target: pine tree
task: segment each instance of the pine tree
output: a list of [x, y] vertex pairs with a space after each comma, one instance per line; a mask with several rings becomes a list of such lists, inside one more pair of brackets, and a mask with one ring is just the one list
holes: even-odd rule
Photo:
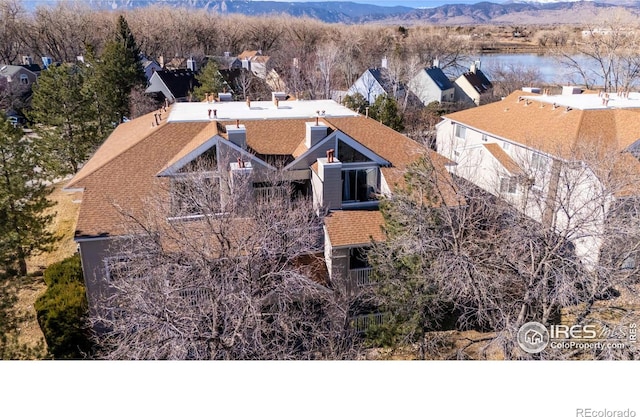
[[354, 94], [345, 96], [342, 101], [342, 104], [348, 108], [364, 115], [369, 104], [368, 102], [361, 93], [356, 93]]
[[129, 104], [129, 97], [133, 87], [145, 85], [146, 79], [140, 59], [140, 50], [125, 18], [121, 15], [118, 20], [117, 27], [113, 39], [107, 42], [100, 58], [89, 64], [96, 66], [92, 70], [91, 90], [102, 107], [100, 117], [117, 124], [130, 115]]
[[396, 100], [390, 98], [383, 94], [378, 96], [370, 108], [370, 116], [376, 120], [393, 129], [400, 132], [404, 130], [403, 118], [400, 112]]
[[46, 167], [50, 165], [47, 152], [40, 139], [24, 135], [21, 129], [15, 128], [4, 116], [0, 116], [0, 263], [7, 272], [16, 268], [21, 275], [27, 274], [27, 259], [31, 254], [48, 250], [56, 239], [47, 228], [54, 216], [43, 212], [53, 205], [47, 198], [51, 191], [50, 183], [51, 177]]
[[220, 92], [224, 86], [224, 81], [215, 62], [210, 60], [201, 70], [199, 74], [195, 77], [199, 85], [193, 90], [193, 98], [198, 101], [204, 100], [207, 96], [207, 94], [214, 94]]
[[49, 146], [50, 151], [63, 166], [56, 167], [60, 173], [73, 173], [77, 172], [79, 165], [86, 160], [89, 155], [101, 141], [98, 129], [97, 115], [92, 98], [87, 96], [84, 90], [85, 77], [83, 73], [83, 68], [75, 65], [63, 65], [43, 71], [33, 92], [31, 118], [36, 124], [36, 129], [43, 142]]

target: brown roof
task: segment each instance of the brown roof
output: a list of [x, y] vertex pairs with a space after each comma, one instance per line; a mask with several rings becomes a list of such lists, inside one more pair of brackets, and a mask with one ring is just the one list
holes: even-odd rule
[[[166, 186], [166, 180], [156, 177], [157, 173], [196, 136], [209, 126], [209, 122], [193, 122], [189, 123], [167, 123], [154, 129], [152, 133], [145, 133], [142, 139], [136, 138], [136, 144], [127, 148], [96, 169], [78, 180], [74, 179], [69, 183], [85, 189], [76, 228], [76, 237], [115, 235], [125, 233], [123, 226], [123, 211], [142, 218], [146, 213], [148, 200], [154, 198], [159, 188]], [[136, 125], [129, 122], [122, 125], [124, 132], [129, 126], [132, 140], [138, 130]], [[111, 136], [103, 146], [108, 149], [113, 148], [112, 140], [118, 140]]]
[[522, 169], [518, 165], [497, 143], [491, 143], [489, 144], [485, 144], [483, 145], [489, 152], [507, 171], [513, 175], [519, 175], [523, 173]]
[[331, 243], [332, 247], [349, 246], [359, 246], [368, 244], [372, 241], [383, 241], [385, 238], [382, 228], [384, 225], [384, 220], [382, 215], [379, 211], [353, 210], [339, 210], [330, 213], [325, 219], [325, 227]]
[[188, 143], [168, 162], [165, 165], [160, 171], [163, 171], [179, 161], [195, 150], [209, 140], [218, 134], [218, 124], [214, 122], [211, 122], [203, 129]]
[[[152, 127], [155, 116], [150, 114], [120, 125], [85, 166], [69, 183], [67, 187], [81, 187], [85, 189], [76, 230], [76, 237], [117, 235], [128, 232], [123, 229], [123, 211], [139, 217], [145, 215], [148, 201], [153, 198], [157, 198], [159, 190], [167, 187], [167, 180], [156, 176], [160, 172], [190, 153], [216, 134], [223, 136], [224, 127], [209, 121], [167, 123], [164, 116], [160, 126]], [[389, 187], [404, 184], [404, 173], [407, 165], [425, 155], [436, 165], [434, 176], [447, 205], [457, 205], [456, 193], [445, 167], [449, 160], [375, 121], [364, 117], [326, 118], [327, 127], [339, 129], [390, 162], [392, 166], [381, 168]], [[305, 123], [314, 119], [247, 120], [241, 121], [247, 129], [247, 145], [256, 152], [265, 155], [291, 155], [299, 150], [305, 136]], [[359, 214], [367, 221], [376, 218], [381, 221], [380, 214]]]
[[301, 142], [304, 142], [305, 136], [305, 122], [312, 121], [312, 119], [273, 119], [271, 120], [240, 120], [240, 124], [245, 125], [247, 134], [247, 145], [259, 154], [266, 155], [294, 155]]
[[160, 122], [160, 126], [153, 127], [152, 124], [156, 119], [154, 115], [157, 112], [153, 112], [134, 119], [128, 122], [118, 125], [108, 138], [73, 178], [67, 183], [66, 187], [70, 189], [74, 187], [85, 178], [93, 173], [119, 155], [145, 139], [150, 135], [155, 133], [166, 124], [167, 116], [164, 112], [160, 113], [162, 118]]
[[577, 149], [596, 145], [605, 149], [615, 149], [621, 151], [640, 138], [640, 115], [638, 109], [628, 109], [616, 108], [583, 110], [574, 108], [569, 110], [565, 107], [554, 108], [552, 104], [523, 100], [519, 101], [518, 97], [528, 94], [517, 90], [501, 101], [446, 115], [445, 118], [467, 125], [474, 129], [536, 149], [565, 159], [574, 159]]
[[439, 186], [439, 190], [443, 197], [446, 205], [455, 206], [459, 205], [455, 188], [452, 183], [446, 167], [450, 160], [371, 118], [363, 117], [353, 117], [349, 118], [329, 118], [324, 121], [343, 132], [385, 159], [392, 163], [391, 167], [380, 168], [391, 190], [404, 185], [404, 175], [408, 165], [423, 157], [427, 157], [434, 166], [435, 181]]

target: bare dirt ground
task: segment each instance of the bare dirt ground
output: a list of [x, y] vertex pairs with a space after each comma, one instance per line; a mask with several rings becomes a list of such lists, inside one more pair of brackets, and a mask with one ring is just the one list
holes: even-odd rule
[[28, 260], [29, 276], [22, 278], [1, 283], [6, 291], [17, 296], [17, 300], [11, 312], [19, 318], [20, 324], [16, 337], [17, 344], [25, 346], [21, 351], [20, 359], [38, 359], [46, 356], [46, 345], [43, 334], [37, 322], [34, 304], [37, 298], [45, 292], [46, 286], [42, 278], [42, 272], [49, 265], [73, 255], [76, 251], [76, 244], [73, 240], [74, 231], [79, 209], [79, 204], [73, 201], [80, 198], [80, 193], [69, 193], [61, 190], [66, 180], [56, 185], [49, 198], [57, 204], [52, 209], [56, 214], [51, 228], [60, 239], [54, 251], [34, 256]]

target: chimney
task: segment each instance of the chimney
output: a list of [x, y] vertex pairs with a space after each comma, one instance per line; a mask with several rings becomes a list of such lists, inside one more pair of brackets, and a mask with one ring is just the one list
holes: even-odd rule
[[305, 144], [309, 150], [310, 149], [327, 136], [328, 127], [324, 123], [316, 122], [306, 122], [306, 131]]
[[[342, 163], [334, 157], [330, 149], [327, 153], [328, 158], [317, 158], [318, 178], [321, 183], [314, 182], [314, 207], [319, 208], [325, 208], [330, 210], [342, 208]], [[315, 189], [317, 183], [318, 190]]]
[[475, 62], [470, 65], [470, 73], [475, 74], [477, 73], [477, 69], [478, 69], [476, 65], [476, 62]]
[[233, 143], [242, 149], [246, 149], [247, 145], [246, 144], [246, 130], [245, 125], [242, 125], [237, 122], [236, 125], [226, 125], [227, 136], [229, 141]]
[[253, 170], [251, 162], [245, 162], [242, 158], [238, 158], [236, 162], [230, 163], [230, 184], [232, 193], [236, 195], [240, 195], [240, 198], [247, 198], [252, 186], [250, 179], [253, 172]]
[[193, 72], [196, 72], [196, 64], [195, 60], [191, 57], [187, 60], [187, 69], [188, 69]]
[[163, 69], [164, 69], [164, 57], [162, 55], [157, 58], [158, 65]]
[[33, 64], [33, 60], [31, 56], [24, 56], [22, 57], [23, 65], [31, 65]]
[[246, 101], [247, 106], [250, 108], [251, 108], [251, 102], [250, 97], [247, 96]]
[[384, 56], [381, 61], [381, 68], [385, 68], [385, 70], [388, 66], [388, 60], [386, 56]]
[[435, 58], [433, 61], [433, 67], [435, 68], [439, 68], [440, 63], [438, 58]]

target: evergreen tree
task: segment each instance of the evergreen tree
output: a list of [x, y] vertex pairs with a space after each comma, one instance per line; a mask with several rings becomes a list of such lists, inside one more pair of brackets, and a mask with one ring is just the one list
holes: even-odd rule
[[213, 94], [221, 92], [224, 86], [224, 80], [220, 74], [218, 66], [214, 61], [210, 60], [201, 70], [197, 76], [196, 74], [196, 80], [198, 85], [193, 91], [193, 96], [194, 100], [201, 101], [207, 98], [207, 94]]
[[373, 279], [378, 283], [375, 287], [375, 294], [381, 310], [386, 313], [386, 319], [384, 323], [369, 333], [369, 337], [377, 344], [396, 346], [414, 342], [419, 344], [423, 360], [425, 354], [424, 337], [427, 331], [440, 328], [441, 321], [446, 313], [447, 301], [438, 295], [438, 290], [431, 266], [438, 255], [440, 248], [433, 245], [433, 236], [440, 234], [441, 212], [437, 207], [441, 205], [441, 198], [434, 183], [433, 167], [429, 159], [423, 158], [408, 167], [405, 175], [406, 187], [396, 191], [392, 197], [381, 201], [380, 209], [385, 220], [385, 230], [386, 240], [375, 244], [369, 254], [369, 260], [374, 270]]
[[390, 98], [383, 94], [378, 96], [373, 104], [371, 105], [369, 115], [376, 120], [393, 129], [400, 132], [404, 130], [403, 118], [400, 112], [396, 100]]
[[368, 102], [361, 93], [357, 93], [353, 95], [348, 95], [342, 100], [342, 104], [348, 108], [364, 115], [369, 104]]
[[37, 133], [49, 147], [50, 151], [63, 166], [56, 167], [60, 173], [77, 172], [79, 165], [86, 160], [89, 155], [101, 141], [98, 129], [97, 116], [92, 98], [87, 96], [83, 88], [85, 80], [81, 67], [69, 65], [63, 65], [58, 67], [52, 67], [42, 73], [34, 90], [32, 101], [32, 110], [30, 115], [36, 126]]
[[124, 16], [119, 16], [114, 38], [106, 43], [103, 53], [99, 59], [89, 63], [95, 66], [92, 71], [91, 90], [102, 107], [99, 116], [112, 123], [117, 124], [130, 115], [129, 106], [129, 97], [133, 87], [145, 85], [146, 79], [140, 59], [140, 50]]
[[47, 198], [51, 191], [50, 183], [51, 177], [46, 167], [50, 166], [47, 150], [43, 148], [43, 140], [24, 135], [21, 129], [15, 128], [4, 116], [0, 116], [0, 263], [7, 272], [16, 269], [22, 276], [27, 273], [27, 257], [34, 253], [49, 249], [55, 240], [48, 227], [54, 215], [43, 212], [53, 205]]

